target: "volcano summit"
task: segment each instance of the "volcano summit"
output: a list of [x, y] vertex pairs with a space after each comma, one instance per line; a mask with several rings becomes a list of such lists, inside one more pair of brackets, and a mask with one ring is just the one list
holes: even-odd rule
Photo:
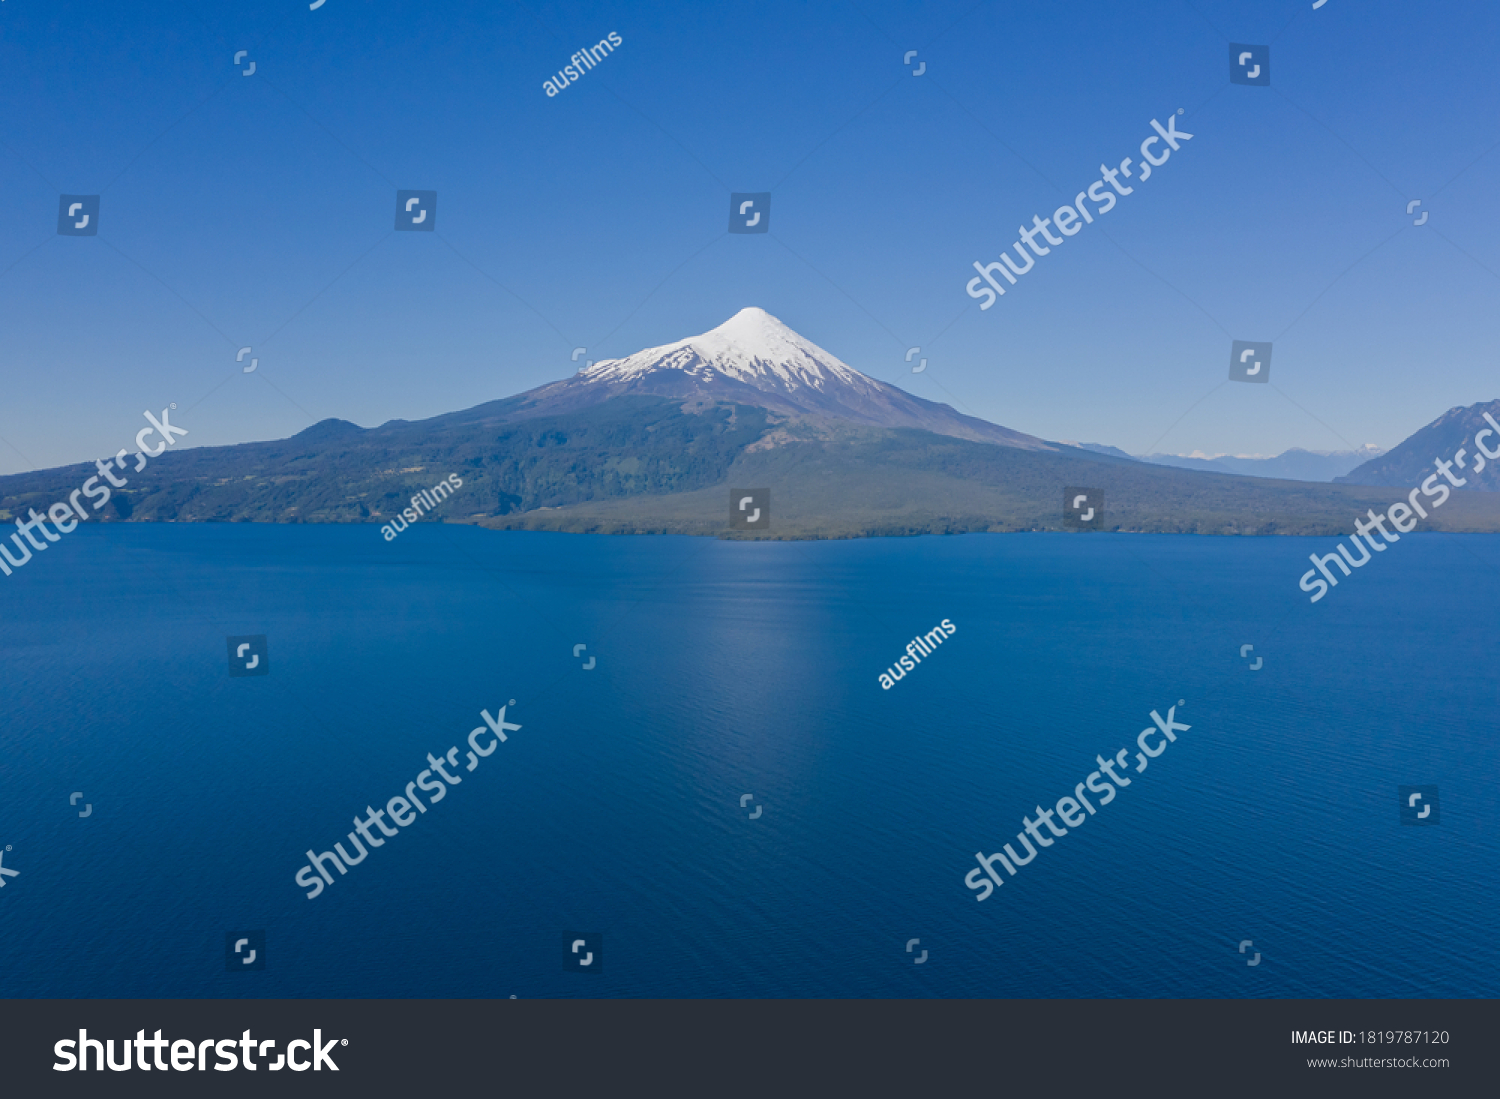
[[924, 400], [858, 372], [760, 308], [749, 306], [710, 332], [617, 359], [599, 361], [571, 378], [522, 393], [517, 410], [530, 414], [568, 413], [622, 395], [647, 395], [676, 399], [700, 409], [717, 401], [751, 405], [788, 416], [840, 421], [876, 427], [921, 429], [944, 435], [1026, 449], [1053, 450], [1058, 448], [1037, 438], [956, 412], [950, 406]]

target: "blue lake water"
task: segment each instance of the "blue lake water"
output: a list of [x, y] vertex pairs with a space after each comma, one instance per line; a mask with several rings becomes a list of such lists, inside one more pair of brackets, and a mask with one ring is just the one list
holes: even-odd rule
[[[1027, 534], [800, 543], [502, 533], [421, 524], [387, 545], [374, 527], [118, 525], [81, 528], [0, 583], [0, 844], [11, 876], [0, 890], [0, 997], [1099, 996], [1494, 996], [1500, 988], [1497, 684], [1500, 536], [1409, 535], [1312, 606], [1296, 580], [1333, 539]], [[980, 903], [963, 877], [1084, 778], [1179, 700], [1177, 740], [1125, 789]], [[463, 782], [312, 901], [294, 881], [309, 848], [327, 850], [452, 745]], [[912, 638], [949, 618], [957, 632], [889, 691], [876, 681]], [[503, 705], [520, 729], [472, 772], [463, 769], [468, 732]], [[225, 637], [266, 634], [270, 675], [229, 678]], [[1438, 785], [1440, 826], [1401, 826], [1397, 785]], [[225, 972], [225, 935], [263, 929], [265, 970]], [[563, 935], [576, 929], [603, 935], [598, 971], [567, 972]]]

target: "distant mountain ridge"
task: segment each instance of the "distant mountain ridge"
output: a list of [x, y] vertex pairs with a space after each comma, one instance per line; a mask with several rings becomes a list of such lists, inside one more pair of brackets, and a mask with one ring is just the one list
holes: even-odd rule
[[1295, 447], [1271, 458], [1251, 458], [1223, 455], [1212, 458], [1200, 458], [1161, 454], [1145, 455], [1142, 461], [1188, 469], [1199, 469], [1278, 479], [1319, 482], [1331, 482], [1360, 465], [1383, 453], [1379, 448], [1368, 444], [1358, 451], [1315, 452]]
[[1065, 445], [1075, 447], [1090, 452], [1133, 461], [1138, 459], [1119, 448], [1103, 444], [1093, 443], [1083, 443], [1063, 440]]
[[1132, 456], [1118, 448], [1102, 444], [1070, 442], [1066, 444], [1096, 453], [1159, 465], [1210, 472], [1219, 472], [1274, 479], [1319, 482], [1331, 482], [1361, 464], [1384, 453], [1381, 449], [1370, 443], [1355, 451], [1315, 452], [1294, 447], [1272, 458], [1250, 458], [1225, 455], [1202, 457], [1155, 453], [1141, 456]]

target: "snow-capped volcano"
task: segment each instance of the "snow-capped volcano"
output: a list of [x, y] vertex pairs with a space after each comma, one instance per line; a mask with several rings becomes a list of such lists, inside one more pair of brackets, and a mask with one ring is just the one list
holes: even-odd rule
[[763, 407], [785, 415], [852, 422], [871, 426], [919, 428], [941, 434], [1029, 449], [1054, 449], [1041, 440], [957, 412], [947, 405], [924, 400], [858, 372], [761, 309], [749, 306], [712, 331], [665, 345], [646, 349], [623, 358], [596, 362], [569, 379], [538, 388], [523, 396], [529, 412], [559, 413], [625, 394], [668, 397], [699, 405], [723, 401]]
[[804, 338], [762, 309], [749, 306], [710, 332], [659, 347], [646, 349], [625, 358], [599, 362], [579, 373], [589, 382], [624, 382], [656, 371], [679, 370], [705, 381], [718, 373], [753, 386], [778, 392], [794, 392], [806, 386], [822, 392], [830, 383], [873, 389], [872, 381]]

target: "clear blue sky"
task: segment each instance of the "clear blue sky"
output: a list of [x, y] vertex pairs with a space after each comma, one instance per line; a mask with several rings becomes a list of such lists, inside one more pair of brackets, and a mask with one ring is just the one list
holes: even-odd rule
[[[1024, 432], [1143, 450], [1257, 453], [1395, 443], [1451, 406], [1500, 397], [1500, 209], [1483, 188], [1500, 162], [1500, 5], [1357, 0], [1023, 3], [518, 4], [348, 0], [142, 5], [6, 0], [0, 6], [0, 385], [0, 473], [88, 460], [130, 444], [146, 410], [177, 402], [191, 446], [283, 437], [332, 415], [367, 425], [452, 411], [570, 375], [575, 345], [607, 358], [709, 329], [746, 305], [760, 305], [863, 372]], [[963, 292], [973, 268], [1126, 156], [1176, 109], [1193, 140], [1099, 222], [1059, 247], [986, 313]], [[1224, 383], [1232, 338], [1275, 341], [1270, 387]], [[392, 233], [396, 188], [438, 191], [437, 233]], [[730, 191], [773, 191], [770, 234], [726, 235]], [[59, 193], [102, 194], [99, 237], [56, 236]], [[1230, 85], [1228, 41], [1271, 45], [1272, 87]], [[621, 48], [553, 99], [542, 81], [612, 30]], [[902, 360], [911, 345], [930, 361], [919, 376]], [[234, 362], [245, 344], [261, 364], [248, 376]]]

